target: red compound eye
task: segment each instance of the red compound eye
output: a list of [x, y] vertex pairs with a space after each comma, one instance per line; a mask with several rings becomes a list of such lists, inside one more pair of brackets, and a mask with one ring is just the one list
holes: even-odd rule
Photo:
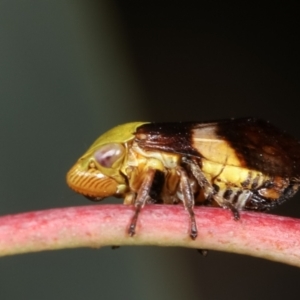
[[102, 166], [106, 168], [112, 168], [114, 163], [124, 156], [125, 152], [125, 149], [123, 145], [118, 143], [111, 143], [103, 146], [94, 153], [94, 157], [97, 162]]

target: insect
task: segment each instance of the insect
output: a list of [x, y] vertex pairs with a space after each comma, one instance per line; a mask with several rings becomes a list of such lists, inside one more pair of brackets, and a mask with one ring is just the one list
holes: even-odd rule
[[135, 211], [128, 232], [132, 237], [135, 233], [139, 212], [146, 203], [183, 204], [189, 215], [190, 221], [189, 233], [192, 239], [197, 238], [197, 226], [193, 209], [194, 205], [218, 206], [232, 210], [234, 219], [239, 220], [239, 210], [265, 211], [275, 207], [294, 195], [299, 188], [300, 180], [300, 144], [297, 140], [265, 121], [253, 118], [242, 118], [200, 123], [193, 122], [161, 123], [133, 122], [115, 127], [98, 138], [67, 174], [68, 185], [77, 192], [95, 201], [112, 195], [124, 198], [124, 203], [135, 205]]

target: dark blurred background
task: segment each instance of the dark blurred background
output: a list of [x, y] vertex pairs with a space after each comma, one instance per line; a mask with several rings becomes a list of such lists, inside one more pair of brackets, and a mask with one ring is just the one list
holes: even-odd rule
[[[0, 209], [1, 215], [66, 206], [87, 205], [87, 200], [69, 190], [65, 182], [65, 174], [72, 164], [101, 133], [118, 124], [131, 121], [148, 120], [152, 121], [205, 120], [234, 117], [255, 116], [268, 120], [300, 138], [299, 101], [300, 97], [299, 82], [300, 77], [299, 46], [299, 5], [297, 1], [274, 1], [269, 5], [254, 5], [250, 1], [233, 3], [209, 1], [175, 4], [159, 2], [129, 1], [41, 1], [1, 0], [0, 5], [0, 153], [2, 158], [0, 172]], [[300, 270], [294, 267], [255, 258], [211, 251], [205, 258], [192, 249], [141, 247], [123, 247], [114, 251], [109, 248], [97, 249], [79, 249], [37, 253], [0, 258], [0, 299], [173, 299], [299, 299], [299, 286]], [[272, 213], [300, 218], [300, 194]]]

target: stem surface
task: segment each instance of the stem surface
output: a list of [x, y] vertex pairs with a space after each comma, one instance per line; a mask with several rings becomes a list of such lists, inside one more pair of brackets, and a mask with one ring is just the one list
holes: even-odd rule
[[63, 208], [32, 212], [4, 216], [0, 218], [0, 256], [47, 250], [82, 247], [92, 247], [97, 248], [105, 246], [140, 245], [176, 246], [224, 251], [249, 255], [268, 259], [300, 267], [300, 220], [254, 212], [241, 212], [241, 218], [237, 221], [233, 220], [231, 212], [220, 208], [198, 207], [194, 208], [198, 229], [198, 236], [196, 240], [192, 240], [189, 235], [189, 216], [182, 206], [168, 205], [147, 205], [142, 209], [137, 224], [136, 233], [132, 238], [128, 234], [128, 230], [134, 211], [134, 206], [116, 205], [91, 205], [87, 206]]

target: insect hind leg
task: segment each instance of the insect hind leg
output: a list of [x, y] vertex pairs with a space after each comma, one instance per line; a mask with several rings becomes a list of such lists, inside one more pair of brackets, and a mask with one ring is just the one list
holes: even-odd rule
[[234, 220], [239, 220], [240, 218], [239, 210], [234, 204], [220, 196], [219, 196], [217, 191], [214, 187], [206, 178], [198, 164], [198, 163], [192, 160], [185, 158], [184, 163], [188, 165], [191, 172], [197, 181], [201, 189], [202, 188], [203, 189], [206, 199], [212, 199], [220, 206], [227, 209], [230, 209], [233, 215]]

